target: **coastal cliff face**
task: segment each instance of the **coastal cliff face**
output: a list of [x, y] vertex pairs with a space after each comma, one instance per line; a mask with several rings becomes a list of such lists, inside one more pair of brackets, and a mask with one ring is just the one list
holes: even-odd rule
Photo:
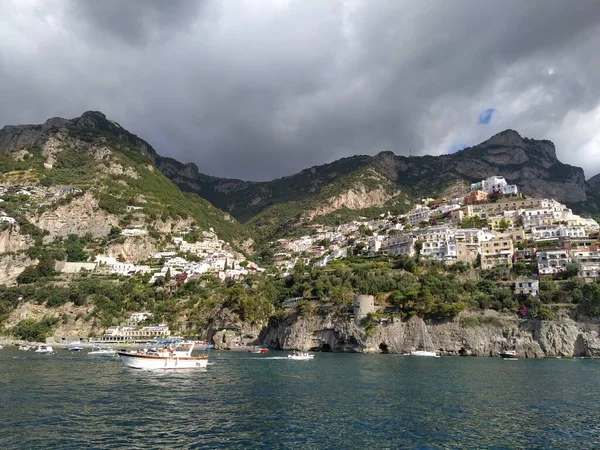
[[[427, 325], [426, 329], [436, 350], [443, 355], [498, 356], [504, 350], [516, 350], [519, 356], [528, 358], [547, 357], [600, 356], [600, 342], [597, 325], [581, 324], [568, 319], [553, 321], [523, 320], [501, 315], [492, 310], [481, 314], [468, 313], [459, 315], [455, 320], [438, 324]], [[405, 321], [396, 320], [377, 325], [368, 332], [347, 318], [342, 319], [333, 315], [300, 317], [292, 315], [277, 326], [266, 329], [261, 335], [261, 342], [272, 348], [281, 349], [320, 350], [341, 352], [386, 353], [404, 354], [416, 349], [422, 349], [424, 324], [418, 317]]]

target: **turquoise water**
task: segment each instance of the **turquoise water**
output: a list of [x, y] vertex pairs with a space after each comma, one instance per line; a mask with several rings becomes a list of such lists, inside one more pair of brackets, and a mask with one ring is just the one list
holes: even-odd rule
[[263, 355], [226, 352], [211, 353], [211, 363], [205, 372], [142, 372], [123, 369], [119, 360], [108, 360], [60, 351], [57, 355], [47, 356], [4, 349], [0, 353], [0, 448], [96, 448], [100, 449], [177, 448], [300, 448], [304, 449], [397, 448], [600, 448], [600, 360], [532, 360], [504, 361], [500, 359], [447, 357], [432, 359], [393, 355], [317, 354], [313, 361], [289, 361], [279, 351]]

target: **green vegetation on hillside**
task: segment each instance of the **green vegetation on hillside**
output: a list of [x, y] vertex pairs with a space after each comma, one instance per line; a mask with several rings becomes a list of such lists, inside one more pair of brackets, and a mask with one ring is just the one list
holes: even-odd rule
[[377, 304], [383, 308], [383, 316], [407, 318], [418, 316], [428, 320], [441, 321], [455, 317], [460, 311], [490, 309], [543, 321], [555, 318], [558, 310], [573, 311], [576, 316], [600, 318], [600, 283], [585, 283], [573, 273], [540, 282], [540, 298], [517, 296], [513, 293], [514, 281], [526, 267], [519, 267], [514, 271], [501, 267], [488, 271], [481, 271], [461, 262], [447, 268], [443, 263], [403, 256], [368, 258], [353, 256], [332, 263], [323, 269], [298, 264], [291, 277], [250, 276], [245, 281], [223, 283], [208, 275], [181, 285], [163, 281], [155, 286], [148, 284], [146, 278], [124, 278], [83, 275], [74, 279], [67, 285], [57, 282], [49, 266], [45, 277], [37, 277], [11, 289], [0, 285], [0, 323], [22, 302], [31, 301], [54, 308], [69, 302], [79, 306], [92, 305], [95, 310], [90, 317], [100, 328], [121, 323], [131, 312], [144, 310], [154, 313], [156, 320], [166, 320], [175, 328], [185, 319], [188, 331], [204, 335], [220, 310], [227, 309], [242, 322], [259, 325], [276, 322], [282, 318], [281, 306], [284, 300], [296, 297], [318, 299], [318, 303], [307, 300], [299, 313], [310, 314], [318, 310], [341, 311], [350, 309], [353, 295], [357, 293], [375, 295]]

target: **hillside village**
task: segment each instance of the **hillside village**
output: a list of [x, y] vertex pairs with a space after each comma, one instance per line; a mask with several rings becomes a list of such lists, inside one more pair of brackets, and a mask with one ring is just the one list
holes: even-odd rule
[[[105, 246], [95, 244], [73, 259], [71, 255], [55, 262], [54, 270], [67, 279], [74, 276], [108, 276], [140, 279], [149, 286], [181, 286], [210, 274], [217, 281], [243, 285], [247, 276], [264, 274], [273, 279], [285, 279], [293, 276], [299, 264], [303, 267], [325, 268], [334, 261], [353, 256], [367, 260], [381, 256], [408, 257], [423, 261], [439, 261], [450, 267], [457, 263], [486, 270], [501, 266], [510, 267], [519, 266], [519, 276], [513, 286], [513, 294], [539, 297], [540, 279], [565, 272], [589, 281], [600, 280], [600, 247], [598, 243], [599, 225], [595, 220], [578, 216], [563, 204], [552, 199], [529, 198], [520, 193], [517, 186], [508, 184], [503, 177], [494, 176], [473, 184], [465, 197], [447, 199], [424, 198], [407, 213], [398, 215], [386, 213], [375, 219], [361, 218], [334, 226], [313, 223], [306, 226], [307, 235], [282, 238], [267, 244], [271, 256], [261, 268], [254, 258], [233, 249], [231, 245], [218, 237], [218, 229], [200, 230], [192, 224], [185, 225], [170, 233], [159, 233], [145, 221], [128, 219], [122, 228], [113, 225], [108, 236], [115, 243], [128, 239], [154, 239], [158, 248], [147, 260], [136, 262], [126, 261], [107, 252]], [[26, 217], [63, 205], [85, 194], [82, 189], [69, 186], [51, 187], [13, 184], [0, 190], [0, 226], [2, 230], [35, 233]], [[137, 332], [153, 333], [160, 328], [160, 334], [170, 333], [168, 323], [146, 324], [143, 330], [136, 324], [116, 326], [111, 318], [112, 325], [98, 331], [100, 339], [116, 341], [138, 337]], [[143, 205], [127, 205], [127, 215], [132, 218], [143, 213]], [[38, 236], [35, 246], [55, 243], [42, 233]], [[302, 297], [293, 297], [296, 305]], [[132, 314], [150, 314], [138, 311]]]
[[578, 276], [588, 280], [600, 279], [600, 247], [598, 243], [599, 224], [595, 220], [578, 216], [563, 204], [551, 199], [529, 198], [519, 193], [517, 186], [508, 184], [503, 177], [494, 176], [471, 185], [471, 190], [464, 198], [444, 199], [424, 199], [407, 214], [395, 216], [386, 213], [376, 220], [359, 220], [334, 227], [311, 225], [311, 234], [295, 239], [281, 239], [276, 242], [275, 264], [284, 275], [290, 274], [298, 262], [323, 267], [333, 260], [345, 257], [351, 252], [368, 257], [387, 254], [413, 256], [442, 261], [449, 265], [459, 262], [480, 266], [483, 270], [501, 266], [511, 267], [518, 262], [530, 263], [532, 270], [531, 275], [518, 282], [515, 288], [516, 293], [525, 292], [538, 295], [538, 277], [564, 272], [571, 263], [577, 264]]
[[[283, 277], [290, 275], [298, 263], [324, 268], [331, 261], [353, 254], [368, 257], [387, 254], [413, 256], [442, 261], [449, 265], [459, 261], [487, 269], [499, 266], [512, 266], [519, 261], [536, 263], [528, 283], [535, 285], [535, 278], [565, 271], [570, 263], [576, 263], [579, 277], [592, 280], [600, 279], [600, 247], [598, 243], [599, 224], [595, 220], [578, 216], [563, 204], [551, 199], [529, 198], [519, 193], [517, 186], [508, 184], [503, 177], [493, 176], [472, 185], [469, 193], [462, 198], [444, 199], [426, 198], [405, 215], [384, 214], [376, 220], [357, 220], [336, 226], [308, 225], [309, 234], [296, 238], [281, 239], [271, 243], [274, 253], [274, 266]], [[84, 262], [56, 261], [56, 271], [71, 274], [84, 271], [126, 276], [150, 275], [149, 284], [165, 278], [178, 277], [180, 281], [210, 273], [221, 279], [240, 279], [250, 274], [259, 274], [265, 270], [222, 241], [213, 229], [194, 234], [194, 240], [189, 243], [187, 237], [193, 230], [185, 228], [171, 236], [171, 240], [145, 264], [128, 263], [111, 256], [98, 254]], [[80, 189], [69, 187], [52, 188], [20, 186], [0, 189], [0, 208], [7, 197], [25, 199], [22, 209], [32, 208], [39, 210], [66, 199], [83, 194]], [[117, 229], [111, 232], [125, 237], [146, 236], [152, 231], [140, 225], [129, 228]], [[5, 211], [0, 211], [0, 221], [3, 227], [16, 226], [17, 220]], [[140, 206], [128, 206], [128, 212], [135, 212]]]

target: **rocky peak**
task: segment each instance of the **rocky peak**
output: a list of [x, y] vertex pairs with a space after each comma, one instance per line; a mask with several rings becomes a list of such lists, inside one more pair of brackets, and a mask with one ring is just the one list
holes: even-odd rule
[[519, 133], [511, 129], [508, 129], [493, 136], [489, 139], [480, 145], [498, 145], [508, 147], [524, 147], [524, 143], [523, 139], [519, 134]]
[[600, 191], [600, 173], [596, 175], [588, 180], [587, 181], [588, 185], [594, 190], [596, 190]]

